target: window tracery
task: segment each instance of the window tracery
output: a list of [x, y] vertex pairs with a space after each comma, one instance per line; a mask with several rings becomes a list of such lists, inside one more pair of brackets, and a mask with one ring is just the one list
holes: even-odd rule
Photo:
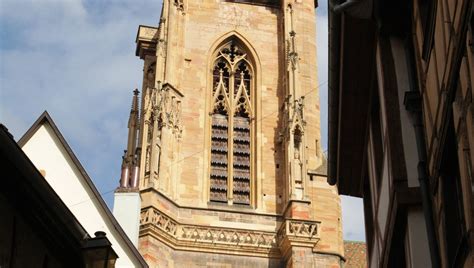
[[234, 204], [250, 205], [251, 201], [251, 127], [253, 114], [251, 100], [254, 75], [252, 66], [244, 49], [232, 40], [219, 49], [214, 62], [212, 75], [213, 81], [211, 117], [211, 142], [210, 201], [225, 202], [232, 198]]

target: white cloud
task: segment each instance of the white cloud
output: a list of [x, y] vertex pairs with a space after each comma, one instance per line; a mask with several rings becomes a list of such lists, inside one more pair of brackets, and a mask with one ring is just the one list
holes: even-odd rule
[[344, 235], [344, 240], [365, 241], [365, 228], [363, 214], [363, 203], [361, 198], [357, 198], [348, 196], [341, 196], [342, 210], [342, 220]]
[[[16, 138], [20, 137], [43, 110], [48, 110], [102, 192], [108, 191], [115, 188], [118, 181], [122, 148], [125, 146], [127, 119], [132, 90], [140, 85], [142, 62], [134, 55], [136, 30], [139, 24], [156, 24], [161, 7], [160, 1], [85, 1], [73, 0], [17, 1], [5, 0], [0, 2], [0, 95], [0, 121], [7, 125]], [[105, 199], [111, 204], [111, 197]]]
[[[121, 156], [125, 143], [127, 131], [126, 127], [132, 89], [140, 86], [142, 63], [134, 54], [135, 46], [134, 41], [138, 24], [157, 25], [161, 8], [161, 1], [157, 0], [128, 1], [124, 0], [92, 0], [88, 1], [74, 0], [0, 0], [0, 121], [6, 125], [17, 140], [44, 110], [48, 110], [101, 192], [108, 192], [116, 187], [119, 176]], [[323, 1], [317, 11], [317, 35], [319, 75], [320, 84], [327, 80], [327, 12]], [[363, 226], [357, 222], [362, 212], [361, 207], [347, 202], [343, 199], [343, 210], [347, 211], [346, 207], [350, 207], [348, 217], [345, 211], [343, 219], [346, 239], [355, 239], [363, 237]], [[327, 112], [327, 83], [320, 88], [321, 110], [322, 144], [326, 149]], [[112, 202], [112, 194], [108, 194], [104, 197], [110, 206]], [[361, 225], [362, 229], [355, 227]]]

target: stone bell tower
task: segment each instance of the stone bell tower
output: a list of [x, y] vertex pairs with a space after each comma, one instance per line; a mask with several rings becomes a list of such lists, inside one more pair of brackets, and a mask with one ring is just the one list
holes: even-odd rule
[[339, 267], [343, 261], [343, 248], [340, 215], [340, 201], [336, 189], [326, 183], [325, 160], [320, 147], [320, 120], [316, 57], [315, 0], [245, 0], [241, 1], [221, 0], [164, 0], [158, 27], [138, 26], [136, 55], [144, 61], [143, 81], [139, 114], [130, 125], [129, 144], [123, 160], [121, 188], [130, 188], [137, 181], [141, 199], [139, 249], [151, 267]]

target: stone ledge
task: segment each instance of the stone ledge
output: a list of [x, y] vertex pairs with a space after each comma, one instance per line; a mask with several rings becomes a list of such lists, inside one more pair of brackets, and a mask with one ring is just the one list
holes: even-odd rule
[[152, 207], [142, 209], [140, 221], [140, 236], [152, 235], [169, 246], [174, 249], [182, 250], [231, 254], [238, 255], [259, 256], [263, 257], [280, 258], [282, 251], [286, 252], [291, 246], [314, 247], [320, 238], [320, 222], [316, 221], [285, 219], [278, 229], [278, 231], [272, 232], [222, 227], [193, 225], [189, 224], [182, 224], [164, 213]]
[[151, 54], [156, 51], [156, 45], [158, 41], [159, 28], [155, 27], [142, 25], [140, 25], [137, 32], [136, 43], [137, 44], [136, 48], [136, 52], [135, 54], [141, 58], [143, 58], [147, 54]]
[[253, 208], [249, 208], [235, 207], [225, 205], [219, 206], [221, 205], [208, 204], [208, 207], [191, 206], [187, 206], [179, 204], [174, 200], [173, 200], [161, 191], [151, 187], [148, 187], [140, 190], [141, 195], [153, 195], [153, 198], [157, 200], [161, 203], [167, 204], [171, 210], [178, 212], [177, 215], [181, 212], [185, 210], [196, 212], [200, 211], [208, 213], [229, 213], [237, 215], [248, 215], [257, 217], [261, 218], [270, 219], [274, 221], [282, 220], [282, 215], [280, 214], [267, 213], [259, 211]]

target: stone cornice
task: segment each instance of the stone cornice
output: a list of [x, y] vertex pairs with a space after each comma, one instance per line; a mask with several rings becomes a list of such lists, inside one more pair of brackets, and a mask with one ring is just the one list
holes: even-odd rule
[[[146, 188], [141, 190], [142, 197], [155, 202], [142, 208], [140, 219], [140, 237], [151, 236], [175, 250], [217, 253], [248, 256], [279, 258], [284, 257], [286, 253], [290, 252], [292, 247], [305, 247], [314, 249], [320, 238], [320, 221], [293, 218], [280, 215], [259, 213], [251, 209], [242, 211], [232, 209], [189, 207], [179, 205], [164, 194], [153, 188]], [[216, 221], [211, 222], [199, 221], [201, 217], [216, 217]], [[309, 200], [292, 200], [288, 203], [307, 204]], [[234, 222], [238, 225], [227, 225], [228, 221], [224, 218], [235, 218]]]
[[158, 29], [159, 28], [150, 26], [140, 25], [138, 29], [136, 40], [136, 56], [138, 56], [143, 59], [145, 55], [149, 54], [153, 54], [156, 50], [156, 45], [158, 41]]
[[314, 249], [316, 245], [320, 239], [320, 226], [321, 222], [317, 221], [304, 220], [286, 219], [280, 228], [278, 232], [277, 237], [278, 245], [281, 250], [282, 256], [287, 256], [291, 248], [295, 246], [300, 247], [306, 247]]
[[276, 232], [255, 231], [242, 229], [226, 228], [185, 224], [181, 224], [167, 215], [154, 208], [150, 207], [142, 210], [140, 222], [140, 236], [151, 235], [174, 249], [180, 250], [221, 253], [228, 254], [279, 258], [280, 251], [276, 243]]
[[316, 221], [287, 219], [274, 231], [261, 231], [236, 228], [232, 228], [187, 224], [183, 224], [155, 208], [151, 207], [147, 207], [142, 209], [140, 221], [140, 237], [151, 235], [164, 243], [174, 249], [181, 250], [220, 253], [239, 255], [279, 258], [282, 256], [281, 252], [286, 252], [292, 246], [309, 247], [313, 248], [320, 239], [320, 222]]
[[184, 96], [184, 94], [179, 90], [169, 83], [164, 83], [166, 84], [163, 84], [162, 88], [165, 90], [171, 89], [176, 96], [183, 98]]

